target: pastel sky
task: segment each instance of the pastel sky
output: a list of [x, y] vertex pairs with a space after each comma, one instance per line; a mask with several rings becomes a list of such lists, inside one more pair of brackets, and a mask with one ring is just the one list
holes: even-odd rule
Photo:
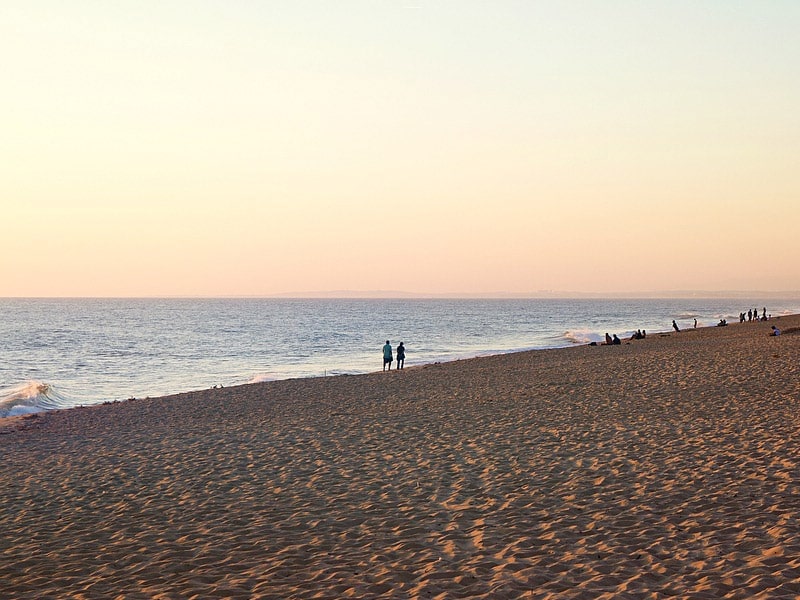
[[4, 3], [0, 17], [2, 73], [0, 156], [0, 296], [80, 296], [263, 295], [338, 290], [396, 290], [426, 294], [536, 293], [542, 290], [607, 293], [667, 290], [800, 290], [800, 3], [794, 0], [621, 1], [349, 1], [179, 0], [161, 1], [34, 0]]

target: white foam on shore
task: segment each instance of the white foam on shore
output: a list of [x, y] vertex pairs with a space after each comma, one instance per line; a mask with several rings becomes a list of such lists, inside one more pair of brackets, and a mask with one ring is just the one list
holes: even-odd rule
[[259, 373], [254, 375], [249, 379], [247, 383], [250, 384], [261, 383], [265, 382], [274, 381], [279, 379], [275, 377], [265, 373]]
[[604, 341], [604, 336], [596, 332], [585, 329], [581, 329], [579, 330], [573, 330], [567, 331], [563, 334], [563, 338], [571, 344], [588, 344], [592, 342], [600, 343]]
[[42, 411], [75, 406], [76, 402], [54, 389], [52, 385], [36, 380], [30, 380], [17, 385], [0, 390], [0, 418], [34, 413]]

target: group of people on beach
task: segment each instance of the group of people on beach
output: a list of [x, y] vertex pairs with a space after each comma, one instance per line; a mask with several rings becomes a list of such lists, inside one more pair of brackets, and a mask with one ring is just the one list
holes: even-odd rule
[[[768, 316], [766, 307], [763, 307], [761, 316], [759, 316], [759, 312], [757, 308], [750, 309], [746, 312], [741, 312], [739, 316], [740, 320], [740, 323], [749, 322], [767, 321], [771, 315]], [[722, 318], [717, 325], [719, 327], [728, 325], [727, 319]], [[671, 325], [676, 332], [680, 332], [680, 328], [674, 319]], [[694, 319], [693, 327], [697, 329], [697, 318]]]
[[751, 322], [768, 321], [768, 316], [766, 311], [766, 307], [762, 307], [762, 314], [759, 318], [759, 312], [757, 308], [749, 309], [747, 313], [741, 312], [739, 316], [740, 318], [740, 323]]
[[[621, 341], [619, 337], [615, 334], [609, 335], [609, 333], [605, 333], [605, 340], [604, 345], [621, 345]], [[646, 338], [646, 331], [639, 329], [633, 333], [629, 339], [632, 340], [638, 340]]]
[[[391, 365], [393, 361], [393, 350], [389, 340], [388, 339], [383, 347], [383, 371], [391, 370]], [[397, 370], [401, 370], [404, 368], [405, 350], [404, 342], [400, 342], [396, 350], [397, 358]]]
[[[767, 310], [765, 306], [761, 310], [761, 315], [759, 315], [759, 311], [757, 308], [749, 309], [746, 313], [741, 311], [739, 317], [740, 323], [749, 322], [755, 322], [768, 321], [772, 315], [767, 315]], [[727, 326], [728, 324], [727, 320], [723, 318], [717, 323], [717, 327]], [[674, 319], [671, 325], [676, 332], [680, 332], [680, 328]], [[780, 330], [773, 326], [773, 331], [772, 335], [780, 335]], [[695, 317], [693, 327], [697, 329], [697, 320]]]

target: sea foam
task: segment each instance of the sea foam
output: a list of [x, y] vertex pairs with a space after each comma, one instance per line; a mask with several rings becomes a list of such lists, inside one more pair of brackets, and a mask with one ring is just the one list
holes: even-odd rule
[[75, 402], [56, 390], [49, 384], [40, 381], [32, 380], [4, 389], [0, 389], [0, 418], [25, 414], [29, 414], [43, 411], [74, 406]]
[[592, 342], [595, 342], [599, 343], [605, 340], [603, 335], [589, 330], [581, 330], [574, 330], [566, 331], [563, 335], [564, 339], [573, 344], [588, 344]]

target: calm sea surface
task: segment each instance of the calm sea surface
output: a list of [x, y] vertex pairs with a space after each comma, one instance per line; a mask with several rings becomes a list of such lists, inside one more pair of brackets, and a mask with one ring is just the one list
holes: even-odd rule
[[800, 312], [800, 298], [741, 298], [729, 299], [598, 300], [594, 299], [455, 300], [299, 299], [0, 299], [0, 416], [136, 397], [157, 396], [221, 385], [225, 386], [274, 379], [364, 373], [381, 369], [381, 347], [388, 338], [394, 347], [403, 340], [407, 349], [406, 366], [516, 350], [558, 347], [601, 341], [605, 331], [627, 337], [638, 327], [652, 332], [668, 330], [674, 318], [683, 327], [715, 324], [722, 318], [735, 321], [742, 310], [765, 307], [774, 316]]

